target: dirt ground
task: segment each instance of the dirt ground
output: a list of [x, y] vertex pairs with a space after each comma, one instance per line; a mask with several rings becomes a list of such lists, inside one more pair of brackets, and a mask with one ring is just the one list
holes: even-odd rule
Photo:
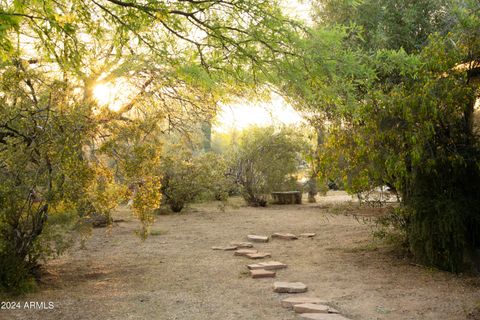
[[[54, 310], [0, 310], [0, 319], [170, 319], [247, 320], [300, 319], [292, 312], [280, 307], [280, 300], [288, 295], [274, 293], [272, 289], [273, 279], [250, 279], [245, 266], [251, 259], [233, 256], [233, 252], [213, 251], [212, 246], [226, 245], [233, 241], [245, 241], [247, 234], [271, 234], [275, 232], [316, 232], [317, 237], [290, 241], [275, 239], [265, 244], [255, 245], [260, 251], [272, 253], [272, 259], [288, 264], [288, 269], [278, 271], [276, 280], [304, 282], [310, 290], [306, 295], [326, 299], [345, 315], [355, 320], [402, 320], [415, 319], [448, 320], [465, 319], [467, 313], [480, 304], [480, 279], [469, 275], [455, 275], [415, 265], [372, 238], [372, 223], [343, 213], [356, 211], [356, 205], [345, 205], [350, 198], [340, 192], [331, 192], [314, 204], [271, 206], [267, 208], [229, 207], [223, 213], [212, 204], [194, 206], [184, 214], [159, 216], [153, 228], [153, 235], [143, 242], [134, 233], [139, 225], [126, 208], [117, 212], [116, 217], [127, 221], [116, 223], [111, 229], [96, 229], [86, 243], [86, 250], [77, 245], [69, 254], [48, 263], [40, 290], [15, 301], [54, 302]], [[364, 216], [370, 209], [359, 212]]]

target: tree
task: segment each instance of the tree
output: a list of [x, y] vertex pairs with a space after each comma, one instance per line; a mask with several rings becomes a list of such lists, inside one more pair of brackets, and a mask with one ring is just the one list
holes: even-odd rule
[[[54, 214], [67, 215], [74, 220], [92, 211], [108, 214], [123, 197], [121, 190], [133, 183], [141, 185], [134, 197], [134, 210], [145, 225], [143, 235], [153, 220], [153, 210], [160, 200], [159, 177], [147, 169], [157, 165], [159, 149], [155, 144], [158, 135], [175, 130], [188, 131], [193, 123], [211, 118], [218, 100], [228, 100], [229, 95], [244, 93], [268, 78], [265, 65], [290, 52], [288, 41], [293, 29], [282, 24], [288, 21], [283, 16], [278, 5], [254, 1], [202, 1], [148, 2], [109, 0], [69, 0], [65, 1], [0, 1], [0, 72], [1, 76], [0, 137], [0, 230], [0, 288], [10, 290], [17, 288], [30, 277], [32, 269], [38, 262], [38, 252], [47, 252], [52, 241], [46, 241], [48, 227], [55, 224]], [[121, 85], [128, 97], [114, 111], [100, 105], [92, 93], [98, 84]]]
[[308, 140], [309, 145], [304, 150], [304, 157], [308, 165], [306, 174], [308, 179], [303, 187], [308, 194], [308, 200], [311, 204], [316, 202], [315, 196], [319, 193], [325, 194], [328, 189], [327, 189], [330, 185], [327, 183], [332, 183], [332, 178], [334, 178], [329, 171], [329, 177], [321, 177], [321, 165], [320, 160], [322, 156], [325, 132], [324, 125], [321, 120], [312, 118], [310, 122], [311, 129], [308, 133]]
[[[479, 96], [478, 85], [473, 79], [479, 67], [478, 36], [479, 24], [477, 2], [454, 2], [448, 5], [432, 1], [426, 1], [398, 4], [387, 1], [328, 1], [326, 6], [346, 5], [355, 14], [332, 17], [345, 25], [331, 25], [332, 21], [321, 22], [305, 40], [298, 40], [303, 52], [300, 59], [287, 60], [281, 74], [285, 80], [282, 85], [288, 94], [297, 96], [298, 104], [321, 115], [327, 122], [328, 133], [323, 147], [324, 163], [330, 168], [342, 161], [346, 164], [340, 168], [348, 191], [357, 192], [386, 184], [393, 186], [399, 191], [402, 202], [397, 214], [402, 223], [411, 250], [419, 261], [455, 272], [462, 269], [464, 249], [478, 246], [479, 214], [478, 207], [480, 174], [478, 168], [480, 162], [478, 140], [471, 127], [475, 100]], [[443, 15], [450, 24], [451, 33], [444, 33], [443, 22], [432, 18], [417, 24], [420, 11], [431, 17]], [[365, 19], [380, 20], [381, 31], [367, 26]], [[405, 12], [399, 22], [396, 11], [389, 10], [393, 4]], [[373, 10], [379, 14], [366, 15], [358, 13], [359, 8]]]
[[450, 14], [450, 7], [451, 1], [445, 0], [407, 0], [402, 2], [390, 0], [316, 0], [314, 7], [314, 18], [316, 22], [322, 25], [340, 24], [349, 27], [356, 26], [359, 30], [361, 38], [355, 39], [357, 45], [368, 51], [374, 52], [381, 49], [404, 50], [409, 53], [418, 51], [428, 43], [429, 36], [436, 32], [446, 34], [455, 23], [454, 19]]

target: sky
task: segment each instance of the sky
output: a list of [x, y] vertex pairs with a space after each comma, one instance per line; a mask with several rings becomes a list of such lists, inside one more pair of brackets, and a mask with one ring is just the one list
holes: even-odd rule
[[213, 127], [213, 130], [219, 132], [229, 132], [233, 129], [241, 130], [249, 126], [255, 125], [258, 126], [265, 126], [279, 124], [298, 124], [302, 122], [302, 116], [280, 96], [272, 92], [270, 101], [259, 103], [248, 103], [250, 102], [222, 105], [220, 111], [217, 116], [216, 121]]
[[301, 19], [307, 22], [311, 22], [310, 12], [311, 6], [311, 0], [283, 0], [284, 5], [283, 3], [284, 12], [292, 17]]
[[[251, 125], [264, 126], [279, 124], [297, 124], [302, 122], [302, 118], [300, 114], [280, 96], [272, 92], [270, 101], [260, 103], [256, 103], [247, 101], [240, 103], [234, 103], [226, 105], [222, 105], [212, 130], [219, 132], [229, 132], [233, 129], [241, 130]], [[118, 111], [128, 98], [122, 90], [115, 90], [115, 88], [127, 87], [129, 84], [119, 83], [108, 83], [106, 84], [98, 84], [94, 90], [94, 95], [101, 105], [107, 105], [112, 111]], [[309, 0], [283, 0], [285, 13], [294, 18], [303, 19], [308, 23], [310, 20], [309, 15], [310, 7]]]
[[[229, 104], [221, 106], [221, 110], [217, 116], [216, 123], [213, 127], [214, 131], [223, 132], [228, 132], [234, 129], [243, 129], [251, 125], [264, 126], [275, 124], [297, 124], [302, 122], [302, 118], [300, 114], [280, 96], [276, 94], [272, 93], [270, 102], [258, 103], [249, 102]], [[283, 0], [285, 13], [293, 17], [309, 22], [311, 21], [309, 14], [310, 10], [310, 0]]]

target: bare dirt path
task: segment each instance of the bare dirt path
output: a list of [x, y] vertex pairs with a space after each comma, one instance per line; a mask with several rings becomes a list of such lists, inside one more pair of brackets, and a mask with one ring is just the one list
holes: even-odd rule
[[387, 248], [372, 241], [371, 224], [342, 213], [335, 201], [349, 200], [347, 196], [337, 193], [321, 199], [320, 203], [288, 206], [273, 206], [266, 208], [227, 208], [226, 212], [221, 212], [212, 205], [197, 206], [185, 214], [158, 217], [153, 229], [155, 235], [143, 242], [132, 233], [139, 226], [126, 210], [120, 210], [117, 215], [127, 220], [109, 229], [95, 229], [84, 250], [77, 247], [67, 255], [48, 264], [48, 272], [40, 291], [17, 300], [24, 301], [54, 301], [54, 310], [0, 310], [0, 319], [173, 319], [198, 320], [259, 319], [263, 320], [298, 319], [295, 314], [280, 307], [279, 302], [285, 296], [272, 292], [273, 279], [250, 279], [244, 265], [252, 261], [242, 257], [234, 257], [232, 252], [212, 251], [211, 246], [226, 245], [233, 241], [244, 241], [247, 234], [271, 234], [275, 232], [317, 232], [316, 238], [291, 241], [275, 239], [268, 243], [255, 245], [260, 250], [272, 253], [273, 259], [286, 263], [290, 267], [277, 273], [277, 280], [305, 282], [309, 288], [308, 295], [326, 299], [345, 315], [355, 320], [402, 320], [415, 319], [448, 320], [465, 319], [468, 312], [480, 303], [480, 279], [467, 276], [458, 276], [412, 265], [407, 260], [398, 258]]

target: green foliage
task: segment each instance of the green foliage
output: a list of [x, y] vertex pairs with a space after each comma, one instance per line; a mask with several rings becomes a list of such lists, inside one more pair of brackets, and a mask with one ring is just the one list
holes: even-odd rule
[[161, 198], [161, 193], [159, 187], [161, 181], [159, 177], [155, 176], [147, 176], [142, 179], [141, 184], [138, 189], [133, 199], [133, 209], [134, 213], [142, 222], [142, 230], [138, 232], [140, 236], [144, 239], [148, 236], [149, 231], [149, 227], [153, 224], [154, 220], [154, 214], [155, 206], [160, 202]]
[[[174, 130], [189, 131], [200, 122], [211, 119], [217, 102], [230, 100], [230, 95], [244, 94], [269, 77], [265, 63], [272, 63], [292, 50], [288, 41], [297, 25], [284, 17], [277, 3], [244, 0], [233, 3], [226, 1], [176, 1], [170, 2], [93, 0], [35, 1], [0, 1], [0, 257], [0, 286], [9, 290], [28, 282], [30, 272], [43, 254], [50, 255], [53, 242], [63, 248], [61, 233], [66, 234], [79, 218], [93, 213], [108, 216], [118, 203], [123, 201], [127, 188], [132, 192], [133, 211], [143, 223], [142, 236], [146, 235], [153, 220], [153, 209], [160, 200], [160, 149], [159, 137]], [[117, 111], [110, 110], [96, 101], [93, 93], [97, 84], [122, 84], [121, 89], [125, 97]], [[207, 163], [196, 171], [215, 171], [209, 166], [222, 164], [206, 155], [200, 158]], [[219, 199], [224, 197], [220, 187], [213, 191]], [[203, 185], [206, 178], [200, 174], [198, 178]]]
[[226, 175], [226, 163], [220, 155], [210, 152], [197, 152], [180, 143], [175, 143], [165, 147], [160, 168], [162, 174], [161, 191], [163, 196], [162, 200], [167, 205], [175, 212], [180, 212], [186, 205], [195, 201], [209, 199], [221, 200], [225, 201], [228, 196], [228, 190], [231, 183]]
[[0, 255], [0, 290], [4, 292], [8, 292], [15, 295], [27, 292], [30, 292], [36, 289], [36, 281], [31, 273], [31, 269], [24, 260], [14, 255], [3, 252]]
[[[240, 186], [242, 195], [247, 203], [252, 206], [266, 206], [269, 194], [273, 191], [279, 191], [292, 188], [292, 176], [298, 171], [300, 163], [300, 153], [303, 147], [303, 143], [301, 137], [295, 133], [294, 128], [256, 127], [251, 127], [243, 131], [237, 148], [234, 153], [233, 175]], [[296, 179], [293, 179], [296, 187]]]
[[454, 23], [454, 19], [449, 13], [449, 6], [451, 2], [447, 0], [409, 0], [405, 1], [387, 0], [316, 0], [316, 21], [320, 24], [340, 24], [350, 27], [354, 25], [361, 29], [360, 38], [353, 42], [368, 51], [375, 51], [387, 48], [395, 50], [403, 49], [410, 53], [421, 49], [428, 41], [429, 35], [435, 32], [448, 32]]
[[[82, 157], [82, 146], [86, 141], [92, 127], [86, 119], [90, 115], [88, 106], [74, 96], [66, 97], [72, 92], [68, 84], [49, 80], [21, 63], [3, 68], [3, 76], [0, 84], [2, 93], [0, 105], [0, 182], [0, 256], [8, 257], [0, 270], [1, 286], [7, 290], [14, 290], [23, 286], [22, 282], [30, 282], [29, 272], [35, 268], [38, 260], [62, 251], [64, 244], [60, 241], [61, 233], [54, 226], [64, 224], [64, 231], [69, 230], [75, 222], [63, 223], [66, 219], [54, 219], [58, 215], [69, 215], [76, 210], [74, 205], [91, 181], [92, 171]], [[21, 262], [14, 274], [9, 274], [15, 269], [12, 264]], [[52, 215], [51, 222], [48, 215]]]
[[386, 208], [386, 212], [376, 219], [376, 227], [373, 233], [374, 237], [383, 241], [387, 244], [394, 247], [398, 250], [408, 254], [409, 248], [409, 242], [407, 236], [407, 228], [409, 224], [408, 219], [410, 215], [405, 209], [404, 207], [397, 207], [395, 208]]
[[[162, 148], [160, 126], [157, 118], [146, 115], [140, 116], [136, 115], [127, 126], [122, 122], [111, 122], [107, 128], [110, 135], [101, 142], [101, 146], [94, 153], [96, 162], [106, 162], [108, 167], [104, 174], [110, 174], [103, 179], [106, 188], [101, 189], [97, 196], [104, 200], [104, 204], [109, 204], [113, 206], [109, 210], [113, 209], [120, 201], [129, 198], [132, 203], [133, 214], [142, 222], [142, 228], [136, 233], [145, 240], [155, 217], [154, 211], [161, 199], [160, 185], [161, 181], [160, 173], [158, 169], [160, 165]], [[102, 177], [99, 171], [96, 176]]]
[[362, 1], [317, 1], [325, 5], [319, 15], [318, 24], [307, 38], [298, 41], [302, 58], [287, 60], [280, 74], [283, 79], [282, 86], [300, 108], [309, 110], [326, 123], [326, 134], [319, 153], [320, 175], [341, 176], [348, 191], [356, 194], [385, 184], [399, 191], [405, 224], [400, 226], [405, 233], [410, 248], [416, 258], [426, 264], [457, 272], [461, 270], [464, 248], [478, 247], [480, 214], [478, 200], [480, 151], [478, 137], [474, 135], [473, 126], [474, 101], [479, 96], [478, 75], [480, 57], [478, 1], [412, 1], [402, 2], [386, 0]]

